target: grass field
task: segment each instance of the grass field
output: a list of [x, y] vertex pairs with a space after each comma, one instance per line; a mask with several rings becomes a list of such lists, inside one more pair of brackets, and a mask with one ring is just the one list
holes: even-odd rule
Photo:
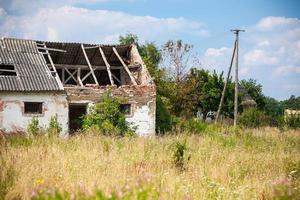
[[300, 131], [281, 132], [278, 130], [269, 128], [253, 130], [242, 130], [234, 133], [224, 128], [218, 130], [196, 135], [180, 134], [149, 138], [130, 137], [118, 138], [104, 137], [90, 133], [76, 136], [65, 139], [40, 137], [34, 138], [6, 137], [1, 139], [0, 156], [0, 199], [41, 199], [49, 197], [72, 199], [107, 199], [187, 199], [300, 199]]

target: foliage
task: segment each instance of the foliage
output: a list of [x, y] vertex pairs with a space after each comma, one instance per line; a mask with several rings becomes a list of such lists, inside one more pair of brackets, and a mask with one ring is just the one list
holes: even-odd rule
[[240, 124], [246, 127], [251, 128], [256, 128], [264, 126], [266, 126], [269, 124], [269, 120], [268, 116], [265, 115], [264, 112], [261, 111], [256, 108], [250, 108], [242, 113], [239, 120]]
[[58, 121], [57, 117], [57, 113], [56, 115], [51, 117], [50, 119], [49, 126], [47, 130], [49, 136], [59, 136], [59, 135], [61, 131], [62, 130], [61, 125]]
[[283, 109], [296, 109], [300, 110], [300, 96], [296, 97], [295, 95], [290, 95], [292, 96], [288, 99], [281, 102]]
[[120, 111], [121, 100], [118, 98], [112, 96], [111, 92], [107, 92], [107, 93], [103, 95], [103, 99], [98, 103], [94, 106], [90, 107], [88, 114], [84, 117], [83, 122], [83, 128], [84, 130], [92, 128], [99, 130], [102, 134], [107, 135], [123, 136], [128, 135], [134, 135], [134, 128], [130, 127], [130, 125], [125, 119], [125, 115]]
[[175, 144], [173, 157], [174, 159], [174, 163], [177, 169], [181, 170], [181, 171], [185, 169], [186, 162], [190, 159], [190, 155], [189, 157], [186, 157], [187, 145], [186, 140], [185, 140], [181, 142], [179, 141], [178, 140]]
[[287, 128], [295, 129], [299, 129], [300, 127], [300, 114], [292, 114], [288, 116], [285, 116], [284, 121], [284, 126]]
[[[224, 85], [223, 72], [219, 75], [214, 71], [213, 73], [209, 73], [209, 71], [201, 69], [192, 68], [190, 73], [187, 78], [184, 88], [186, 93], [183, 105], [187, 105], [183, 109], [190, 115], [200, 110], [203, 113], [204, 119], [209, 111], [217, 111], [218, 107]], [[225, 94], [224, 102], [222, 110], [223, 114], [227, 117], [232, 115], [233, 105], [234, 86], [230, 79], [228, 82], [227, 92]]]
[[166, 132], [171, 130], [173, 124], [172, 123], [172, 117], [169, 111], [166, 106], [166, 103], [163, 102], [163, 98], [165, 98], [160, 96], [160, 95], [157, 95], [156, 104], [156, 131], [157, 133], [162, 134], [166, 133]]
[[184, 120], [182, 121], [180, 126], [181, 130], [188, 131], [190, 133], [203, 133], [208, 128], [208, 124], [196, 118], [190, 118], [192, 119]]
[[245, 93], [243, 95], [247, 94], [251, 96], [252, 99], [256, 102], [257, 106], [258, 109], [261, 110], [264, 108], [265, 104], [265, 98], [262, 92], [262, 85], [257, 83], [257, 81], [253, 79], [248, 79], [250, 80], [242, 80], [240, 81], [241, 91], [242, 89], [241, 93]]
[[27, 130], [28, 134], [30, 134], [32, 136], [37, 136], [40, 132], [39, 120], [38, 119], [35, 115], [31, 120], [27, 126]]

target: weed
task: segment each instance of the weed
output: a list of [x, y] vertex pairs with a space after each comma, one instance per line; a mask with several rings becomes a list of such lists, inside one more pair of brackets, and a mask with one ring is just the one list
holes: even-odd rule
[[35, 115], [31, 120], [27, 127], [27, 131], [29, 135], [33, 136], [37, 136], [40, 132], [39, 120], [38, 119]]

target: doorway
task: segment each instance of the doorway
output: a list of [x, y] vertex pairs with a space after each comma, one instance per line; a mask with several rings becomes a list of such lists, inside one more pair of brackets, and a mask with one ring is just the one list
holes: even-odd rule
[[77, 131], [82, 128], [82, 122], [83, 118], [85, 115], [87, 111], [87, 104], [69, 104], [69, 130], [70, 134], [71, 134]]

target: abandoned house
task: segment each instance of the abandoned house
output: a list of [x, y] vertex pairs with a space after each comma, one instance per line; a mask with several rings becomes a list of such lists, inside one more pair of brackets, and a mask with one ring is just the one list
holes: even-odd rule
[[121, 97], [127, 101], [120, 108], [124, 111], [127, 121], [137, 127], [136, 134], [143, 135], [151, 135], [155, 134], [155, 130], [156, 90], [155, 85], [141, 58], [135, 45], [108, 45], [54, 42], [29, 40], [10, 38], [2, 38], [0, 41], [0, 131], [8, 132], [25, 131], [28, 124], [31, 120], [33, 116], [38, 116], [40, 126], [47, 128], [50, 118], [56, 115], [62, 127], [62, 134], [69, 134], [80, 128], [80, 120], [87, 112], [89, 107], [100, 101], [102, 96], [109, 90], [113, 96]]

